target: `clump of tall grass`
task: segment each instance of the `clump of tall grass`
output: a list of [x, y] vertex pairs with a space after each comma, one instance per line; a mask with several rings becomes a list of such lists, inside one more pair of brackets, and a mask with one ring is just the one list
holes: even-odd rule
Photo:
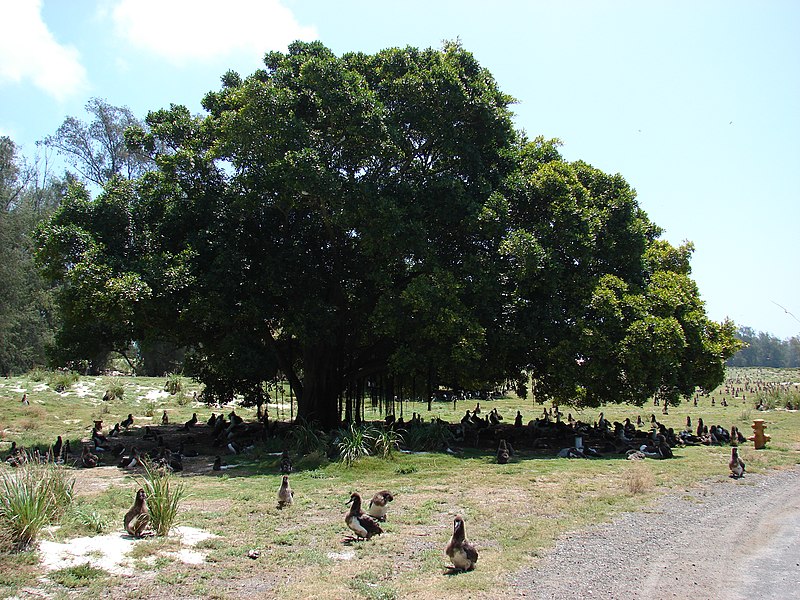
[[80, 375], [73, 371], [68, 371], [56, 370], [48, 376], [48, 385], [54, 390], [59, 393], [63, 392], [79, 381]]
[[800, 409], [800, 392], [793, 388], [786, 389], [782, 388], [775, 388], [758, 392], [755, 397], [755, 407], [760, 406], [767, 410], [772, 410], [778, 408], [785, 408], [791, 410], [796, 410]]
[[13, 472], [4, 472], [0, 478], [0, 542], [5, 543], [11, 551], [24, 551], [33, 543], [41, 531], [49, 525], [58, 523], [74, 498], [74, 480], [63, 467], [48, 463], [43, 464], [32, 460], [27, 456]]
[[27, 377], [30, 381], [37, 382], [43, 382], [47, 375], [46, 371], [40, 367], [34, 367], [28, 372]]
[[154, 417], [155, 414], [158, 407], [158, 403], [153, 399], [147, 401], [144, 405], [144, 413], [146, 417]]
[[334, 444], [338, 450], [340, 459], [346, 466], [350, 467], [359, 459], [370, 454], [370, 449], [375, 438], [375, 432], [374, 428], [364, 425], [357, 425], [352, 423], [347, 426], [339, 429], [336, 433]]
[[144, 469], [144, 478], [140, 483], [147, 497], [147, 505], [150, 516], [150, 525], [157, 536], [166, 536], [175, 524], [180, 503], [186, 495], [185, 485], [178, 483], [170, 470], [156, 467], [149, 461], [145, 461], [143, 465]]
[[398, 432], [390, 428], [374, 430], [373, 445], [376, 455], [384, 459], [388, 459], [393, 458], [393, 453], [399, 450], [404, 441], [403, 436]]
[[453, 436], [448, 425], [444, 422], [437, 419], [429, 423], [425, 423], [409, 429], [406, 438], [407, 443], [410, 449], [417, 451], [444, 451], [449, 447], [453, 440]]
[[167, 374], [167, 379], [165, 383], [164, 390], [171, 395], [175, 395], [182, 391], [184, 387], [183, 378], [180, 374], [174, 373]]
[[326, 454], [328, 449], [328, 439], [325, 433], [318, 429], [312, 424], [307, 423], [299, 419], [294, 425], [290, 434], [290, 438], [292, 449], [298, 454], [302, 455], [316, 453]]
[[108, 388], [107, 392], [107, 396], [109, 400], [123, 400], [124, 394], [124, 386], [118, 383], [114, 383]]

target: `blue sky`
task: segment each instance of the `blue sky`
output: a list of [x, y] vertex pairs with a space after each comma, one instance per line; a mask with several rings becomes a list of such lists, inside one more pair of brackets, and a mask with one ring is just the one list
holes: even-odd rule
[[582, 159], [605, 171], [622, 174], [638, 193], [639, 202], [670, 242], [694, 241], [693, 272], [711, 319], [725, 318], [783, 338], [800, 334], [800, 277], [798, 233], [800, 229], [800, 2], [787, 1], [536, 1], [406, 0], [402, 2], [295, 0], [0, 0], [0, 134], [11, 136], [28, 156], [35, 152], [35, 141], [53, 133], [67, 115], [86, 117], [82, 107], [91, 96], [131, 108], [138, 117], [175, 102], [199, 113], [202, 95], [219, 87], [219, 77], [230, 68], [246, 75], [258, 67], [265, 50], [284, 50], [293, 39], [320, 39], [338, 54], [353, 50], [372, 52], [391, 46], [439, 47], [442, 40], [457, 38], [492, 72], [503, 90], [516, 98], [516, 124], [531, 136], [560, 137], [563, 155], [570, 160]]

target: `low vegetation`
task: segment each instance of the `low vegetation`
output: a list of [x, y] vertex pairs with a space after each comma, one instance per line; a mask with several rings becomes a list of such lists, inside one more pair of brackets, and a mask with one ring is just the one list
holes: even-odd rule
[[11, 472], [5, 471], [0, 474], [0, 546], [0, 550], [25, 551], [34, 542], [45, 527], [59, 522], [71, 503], [74, 495], [74, 480], [66, 469], [49, 463], [39, 463], [30, 455], [24, 455], [19, 465]]
[[[168, 474], [169, 494], [159, 471], [67, 468], [61, 471], [77, 479], [75, 500], [60, 521], [61, 528], [48, 530], [56, 541], [119, 532], [135, 491], [152, 477], [148, 506], [152, 515], [160, 494], [172, 519], [164, 532], [178, 525], [198, 528], [217, 535], [195, 547], [206, 557], [202, 564], [185, 564], [174, 558], [182, 548], [173, 535], [136, 543], [143, 548], [130, 556], [137, 573], [129, 579], [132, 596], [278, 597], [357, 598], [385, 597], [448, 598], [509, 593], [510, 572], [535, 560], [561, 534], [647, 505], [661, 492], [684, 489], [709, 478], [721, 485], [748, 485], [727, 478], [728, 447], [718, 446], [676, 447], [674, 460], [625, 461], [617, 454], [594, 460], [555, 459], [552, 450], [521, 450], [505, 465], [496, 464], [494, 453], [459, 441], [435, 417], [456, 423], [477, 401], [434, 402], [430, 413], [425, 402], [398, 403], [397, 416], [421, 412], [425, 423], [405, 431], [383, 428], [381, 413], [368, 407], [365, 415], [371, 426], [344, 429], [353, 461], [344, 460], [335, 439], [306, 423], [256, 444], [255, 448], [237, 456], [212, 447], [185, 461], [183, 473]], [[162, 409], [168, 412], [171, 425], [162, 429], [169, 436], [196, 411], [201, 422], [220, 410], [192, 402], [182, 407], [175, 396], [163, 396], [164, 378], [115, 378], [124, 388], [123, 400], [104, 404], [101, 397], [113, 378], [83, 376], [80, 386], [61, 394], [25, 377], [0, 381], [0, 420], [4, 433], [0, 453], [14, 440], [32, 450], [44, 451], [59, 434], [76, 448], [88, 438], [93, 420], [102, 416], [106, 430], [132, 412], [135, 424], [121, 438], [127, 445], [142, 435], [144, 426], [160, 426]], [[747, 437], [753, 418], [765, 418], [772, 440], [765, 451], [755, 451], [749, 442], [740, 448], [750, 474], [793, 465], [800, 461], [800, 413], [782, 408], [758, 411], [756, 394], [737, 391], [748, 377], [787, 382], [800, 382], [799, 371], [729, 370], [727, 384], [710, 395], [689, 400], [663, 414], [660, 407], [611, 406], [592, 410], [561, 409], [583, 422], [595, 422], [601, 409], [610, 421], [655, 415], [659, 421], [680, 431], [687, 417], [740, 428]], [[109, 581], [104, 574], [86, 570], [65, 571], [49, 584], [39, 581], [35, 555], [29, 551], [6, 555], [0, 582], [0, 597], [13, 596], [24, 588], [39, 588], [56, 597], [88, 598]], [[381, 488], [393, 492], [384, 534], [367, 542], [349, 543], [343, 517], [350, 494], [357, 490], [367, 502]], [[444, 577], [444, 551], [456, 512], [466, 518], [469, 536], [482, 554], [476, 571], [459, 577]], [[480, 401], [483, 412], [495, 408], [508, 424], [520, 409], [526, 422], [541, 415], [544, 406], [513, 396]], [[275, 500], [281, 477], [279, 452], [288, 447], [295, 468], [289, 477], [296, 497], [293, 506], [278, 511]], [[289, 411], [272, 403], [265, 406], [273, 423]], [[235, 407], [246, 422], [255, 420], [255, 409]], [[152, 398], [160, 405], [152, 418], [143, 414]], [[217, 452], [222, 458], [222, 471], [212, 471], [211, 465]], [[200, 389], [192, 381], [185, 380], [187, 396]], [[20, 470], [0, 466], [2, 474], [15, 477]], [[27, 391], [31, 407], [19, 403], [23, 391]], [[250, 549], [260, 552], [258, 559], [246, 558]], [[25, 418], [34, 421], [31, 429], [21, 428]], [[29, 414], [33, 407], [42, 412], [33, 420]]]

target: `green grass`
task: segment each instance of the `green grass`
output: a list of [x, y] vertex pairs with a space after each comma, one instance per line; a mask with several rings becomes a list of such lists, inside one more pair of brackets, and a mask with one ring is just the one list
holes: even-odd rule
[[[590, 461], [554, 459], [551, 452], [522, 451], [509, 465], [494, 465], [493, 452], [466, 448], [460, 457], [441, 452], [442, 444], [456, 444], [442, 427], [434, 424], [406, 443], [425, 453], [393, 453], [393, 461], [366, 455], [347, 465], [328, 460], [329, 440], [311, 427], [302, 428], [289, 443], [297, 472], [290, 475], [296, 503], [283, 511], [276, 509], [276, 495], [280, 482], [277, 458], [262, 450], [246, 455], [222, 457], [233, 468], [212, 474], [209, 461], [197, 460], [205, 468], [173, 475], [187, 490], [175, 516], [177, 524], [201, 528], [219, 536], [199, 544], [208, 557], [200, 566], [158, 559], [146, 568], [156, 573], [140, 594], [167, 597], [195, 591], [209, 597], [232, 597], [230, 590], [255, 597], [284, 595], [326, 598], [449, 598], [505, 595], [509, 572], [532, 562], [560, 533], [610, 518], [621, 511], [638, 509], [666, 491], [688, 490], [699, 481], [711, 478], [723, 485], [738, 485], [727, 479], [728, 447], [692, 447], [675, 449], [675, 460], [632, 463], [616, 457]], [[174, 396], [154, 395], [163, 391], [164, 378], [85, 378], [62, 396], [24, 376], [0, 381], [0, 431], [28, 447], [52, 443], [56, 435], [67, 435], [74, 442], [87, 436], [94, 418], [101, 415], [102, 395], [113, 379], [125, 387], [123, 400], [106, 403], [110, 411], [102, 416], [108, 425], [132, 413], [136, 421], [129, 435], [135, 439], [145, 424], [159, 423], [162, 407], [168, 410], [171, 423], [183, 423], [195, 410], [202, 421], [214, 410], [194, 403], [181, 407]], [[755, 451], [749, 443], [741, 448], [750, 473], [797, 464], [800, 458], [800, 413], [783, 410], [755, 411], [755, 396], [726, 394], [724, 386], [710, 397], [701, 397], [696, 408], [688, 401], [662, 415], [659, 407], [612, 406], [578, 411], [561, 407], [578, 419], [592, 422], [602, 409], [610, 421], [639, 416], [648, 421], [651, 413], [670, 428], [682, 429], [687, 415], [710, 424], [737, 425], [747, 437], [753, 418], [765, 418], [772, 440], [765, 451]], [[91, 535], [95, 523], [105, 523], [109, 531], [121, 530], [123, 516], [132, 502], [136, 481], [113, 468], [113, 480], [97, 479], [99, 470], [75, 470], [78, 479], [75, 523], [68, 513], [55, 537], [62, 540], [75, 535]], [[354, 490], [366, 500], [383, 488], [394, 493], [384, 534], [366, 542], [346, 544], [345, 503]], [[481, 555], [476, 571], [459, 577], [444, 577], [445, 551], [455, 513], [465, 516], [468, 537], [477, 545]], [[434, 416], [454, 422], [476, 403], [472, 401], [434, 402], [430, 413], [425, 402], [408, 402], [403, 407], [406, 420], [416, 411], [429, 423]], [[543, 408], [529, 399], [510, 398], [480, 402], [485, 413], [494, 407], [511, 424], [520, 409], [526, 422], [540, 415]], [[0, 590], [8, 596], [36, 581], [31, 566], [15, 558], [11, 562], [0, 579]], [[744, 378], [800, 382], [798, 370], [768, 371], [730, 370], [728, 386], [743, 385]], [[175, 550], [174, 538], [140, 541], [136, 551], [137, 561]], [[143, 415], [149, 395], [160, 405], [152, 420]], [[21, 407], [19, 389], [27, 390], [32, 406]], [[256, 410], [237, 407], [237, 413], [252, 421]], [[254, 561], [244, 556], [249, 548], [260, 549], [261, 557]], [[188, 397], [201, 388], [185, 379]], [[379, 421], [383, 415], [368, 408], [366, 418]], [[316, 452], [300, 456], [296, 449], [302, 446]], [[271, 404], [270, 419], [282, 413]], [[273, 452], [283, 448], [273, 439]], [[30, 428], [19, 426], [27, 418]], [[77, 395], [84, 385], [88, 394]], [[721, 407], [722, 396], [730, 405]]]
[[91, 566], [88, 562], [84, 564], [53, 571], [49, 576], [52, 581], [68, 588], [72, 588], [87, 587], [92, 583], [99, 579], [103, 579], [108, 575], [105, 571]]

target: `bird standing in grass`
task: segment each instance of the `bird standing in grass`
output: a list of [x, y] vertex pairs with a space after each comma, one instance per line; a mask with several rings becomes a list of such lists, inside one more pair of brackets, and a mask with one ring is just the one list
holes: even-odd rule
[[377, 520], [373, 517], [364, 513], [361, 507], [361, 496], [357, 493], [352, 493], [350, 500], [345, 504], [350, 504], [351, 508], [345, 516], [345, 521], [347, 525], [356, 535], [358, 539], [369, 539], [374, 535], [384, 533]]
[[454, 527], [451, 539], [445, 550], [446, 554], [451, 560], [455, 568], [462, 571], [470, 571], [474, 568], [478, 559], [478, 553], [474, 546], [466, 540], [464, 521], [461, 516], [456, 516], [454, 520]]
[[381, 522], [385, 522], [389, 502], [393, 501], [393, 495], [387, 490], [383, 490], [376, 493], [371, 500], [368, 509], [368, 514]]
[[146, 503], [146, 494], [141, 487], [136, 494], [134, 503], [124, 517], [124, 525], [127, 533], [136, 538], [141, 538], [147, 533], [147, 529], [150, 523], [150, 517]]
[[732, 447], [731, 458], [729, 462], [729, 467], [731, 471], [731, 477], [738, 479], [744, 476], [745, 470], [745, 464], [743, 460], [738, 456], [738, 447]]
[[278, 508], [282, 509], [286, 506], [292, 505], [294, 493], [289, 484], [288, 475], [283, 475], [281, 485], [278, 492]]

